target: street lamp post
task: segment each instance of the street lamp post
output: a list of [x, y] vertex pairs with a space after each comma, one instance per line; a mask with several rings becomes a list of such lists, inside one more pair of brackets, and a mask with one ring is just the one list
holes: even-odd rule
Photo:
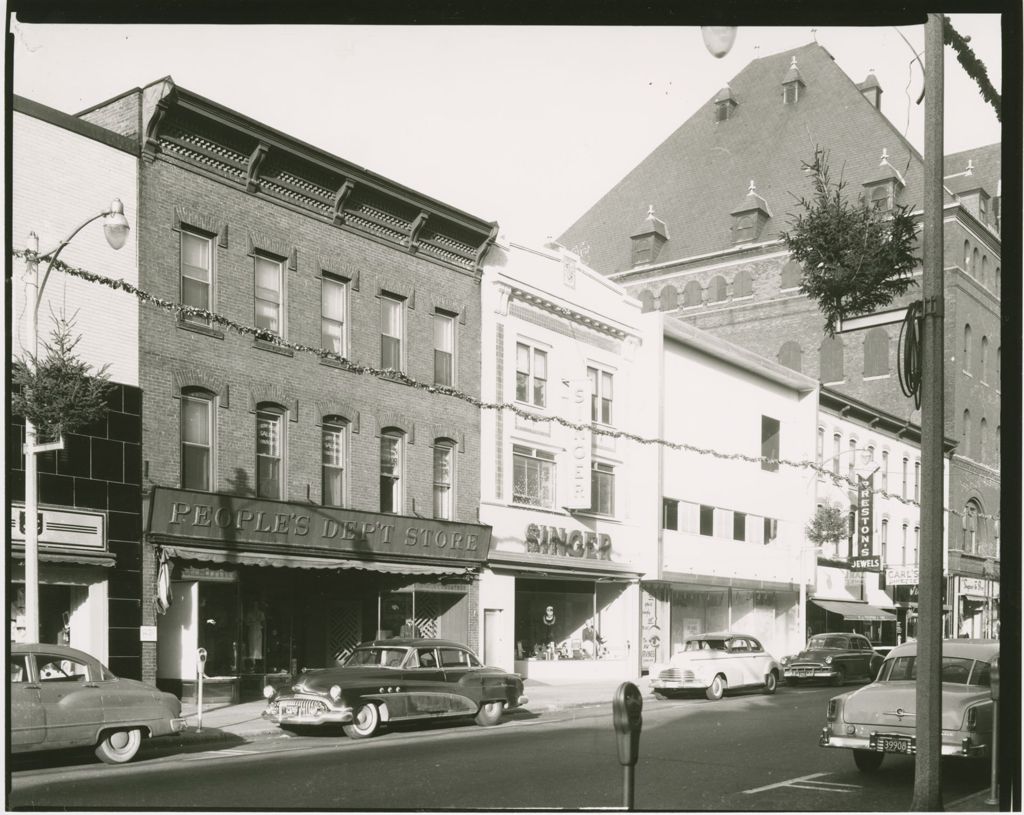
[[[105, 220], [103, 227], [107, 243], [117, 251], [125, 244], [130, 227], [125, 216], [122, 202], [115, 198], [108, 209], [93, 216], [83, 222], [52, 250], [41, 255], [38, 250], [38, 236], [32, 231], [28, 239], [25, 274], [26, 279], [27, 321], [31, 354], [25, 365], [34, 365], [38, 349], [37, 327], [39, 306], [46, 283], [60, 252], [88, 224], [101, 218]], [[39, 642], [39, 609], [38, 534], [37, 453], [63, 449], [63, 438], [44, 444], [36, 444], [36, 429], [31, 417], [25, 416], [25, 459], [25, 637], [28, 642]], [[38, 279], [38, 266], [41, 259], [49, 260], [41, 285]]]

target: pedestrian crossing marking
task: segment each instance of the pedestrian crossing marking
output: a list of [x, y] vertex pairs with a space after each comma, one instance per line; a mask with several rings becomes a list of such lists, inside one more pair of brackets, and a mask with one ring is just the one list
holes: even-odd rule
[[804, 789], [810, 789], [822, 792], [850, 792], [854, 789], [860, 789], [860, 785], [821, 781], [815, 780], [829, 773], [815, 773], [808, 775], [794, 778], [768, 785], [743, 791], [746, 794], [752, 794], [778, 788], [789, 787]]

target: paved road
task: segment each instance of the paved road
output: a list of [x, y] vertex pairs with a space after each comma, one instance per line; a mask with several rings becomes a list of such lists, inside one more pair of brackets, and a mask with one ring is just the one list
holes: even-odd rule
[[[617, 761], [610, 711], [588, 709], [538, 716], [522, 711], [493, 729], [467, 724], [405, 727], [370, 740], [352, 741], [341, 735], [284, 737], [185, 754], [163, 755], [150, 747], [134, 764], [117, 767], [80, 762], [80, 753], [41, 765], [38, 759], [14, 767], [8, 808], [175, 808], [441, 809], [618, 807], [622, 802], [622, 769]], [[847, 751], [820, 749], [815, 742], [830, 688], [783, 688], [772, 698], [753, 692], [710, 703], [702, 698], [645, 701], [639, 764], [636, 769], [636, 808], [652, 810], [907, 811], [912, 797], [913, 761], [889, 756], [879, 773], [869, 776], [857, 772]], [[949, 764], [944, 771], [944, 799], [948, 804], [986, 787], [988, 768]]]

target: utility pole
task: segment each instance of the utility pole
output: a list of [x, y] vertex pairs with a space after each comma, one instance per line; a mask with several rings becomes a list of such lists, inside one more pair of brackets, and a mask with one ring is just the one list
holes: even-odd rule
[[922, 491], [920, 509], [922, 540], [920, 550], [916, 699], [916, 753], [914, 793], [910, 809], [914, 811], [942, 811], [940, 759], [941, 738], [942, 560], [943, 539], [944, 331], [943, 228], [943, 14], [928, 13], [925, 28], [925, 88], [923, 239], [923, 282], [921, 414]]

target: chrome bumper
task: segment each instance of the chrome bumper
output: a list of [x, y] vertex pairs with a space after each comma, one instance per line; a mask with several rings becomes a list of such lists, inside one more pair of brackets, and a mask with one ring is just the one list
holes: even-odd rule
[[279, 725], [315, 725], [349, 723], [353, 721], [353, 710], [348, 707], [335, 710], [320, 711], [313, 713], [295, 713], [283, 714], [277, 705], [270, 705], [260, 714], [263, 719]]
[[671, 690], [694, 689], [705, 690], [709, 685], [709, 683], [699, 679], [686, 680], [680, 679], [658, 679], [650, 680], [650, 688], [653, 690]]
[[[873, 746], [871, 736], [881, 733], [873, 733], [866, 737], [862, 736], [844, 736], [832, 734], [827, 726], [822, 729], [819, 738], [819, 746], [826, 747], [862, 750], [874, 752], [882, 752]], [[971, 743], [970, 739], [965, 737], [958, 742], [952, 742], [942, 741], [940, 751], [942, 755], [960, 757], [979, 757], [988, 755], [988, 745]], [[916, 745], [912, 743], [910, 755], [916, 754]], [[892, 753], [897, 756], [901, 753]]]
[[183, 716], [182, 718], [172, 718], [170, 721], [171, 732], [178, 733], [184, 730], [187, 724], [186, 720]]

